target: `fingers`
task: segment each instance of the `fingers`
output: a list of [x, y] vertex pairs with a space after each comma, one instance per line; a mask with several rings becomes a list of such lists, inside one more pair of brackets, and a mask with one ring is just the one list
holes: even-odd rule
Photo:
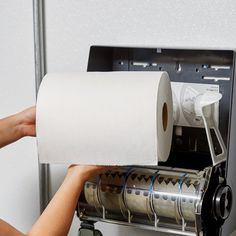
[[112, 168], [111, 166], [105, 166], [87, 165], [71, 165], [68, 169], [68, 173], [76, 176], [77, 175], [85, 181], [86, 181], [90, 178], [104, 171], [108, 170]]
[[30, 107], [24, 110], [19, 114], [21, 114], [23, 123], [28, 124], [35, 124], [36, 116], [36, 108], [37, 107], [33, 106], [31, 107]]
[[72, 165], [68, 168], [74, 171], [85, 172], [86, 172], [90, 174], [91, 174], [107, 170], [111, 168], [112, 167], [104, 166], [88, 165], [73, 165], [75, 164]]
[[17, 123], [18, 123], [19, 128], [21, 135], [21, 137], [30, 136], [36, 136], [35, 119], [36, 121], [36, 110], [35, 106], [28, 108], [19, 113], [16, 114], [16, 117], [18, 121]]
[[35, 137], [36, 135], [36, 130], [35, 125], [25, 125], [23, 128], [24, 136], [28, 136]]

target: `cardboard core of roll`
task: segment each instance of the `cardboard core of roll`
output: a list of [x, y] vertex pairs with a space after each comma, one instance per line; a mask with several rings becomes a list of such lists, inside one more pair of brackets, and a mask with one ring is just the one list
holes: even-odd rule
[[168, 112], [167, 105], [168, 104], [164, 103], [162, 109], [162, 122], [164, 131], [166, 131], [168, 124]]

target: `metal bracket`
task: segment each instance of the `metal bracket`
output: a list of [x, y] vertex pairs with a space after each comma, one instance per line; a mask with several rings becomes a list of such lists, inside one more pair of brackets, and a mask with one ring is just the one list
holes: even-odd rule
[[[223, 96], [219, 93], [214, 93], [206, 92], [208, 93], [201, 94], [196, 97], [195, 104], [195, 109], [196, 115], [201, 116], [203, 120], [209, 146], [213, 165], [214, 166], [226, 160], [226, 147], [220, 132], [216, 124], [212, 114], [214, 113], [214, 107], [217, 102], [219, 102], [222, 97]], [[221, 148], [221, 153], [216, 155], [215, 151], [212, 138], [211, 131], [210, 129], [213, 129], [216, 135], [218, 141]]]

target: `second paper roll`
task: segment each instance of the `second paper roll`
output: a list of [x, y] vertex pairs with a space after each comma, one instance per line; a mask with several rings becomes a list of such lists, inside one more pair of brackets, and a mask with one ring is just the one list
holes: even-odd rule
[[157, 165], [158, 161], [166, 161], [169, 155], [171, 145], [173, 125], [172, 96], [169, 78], [167, 72], [86, 72], [75, 74], [49, 74], [45, 76], [41, 84], [38, 96], [36, 115], [36, 127], [39, 158], [41, 163], [87, 164], [106, 165]]

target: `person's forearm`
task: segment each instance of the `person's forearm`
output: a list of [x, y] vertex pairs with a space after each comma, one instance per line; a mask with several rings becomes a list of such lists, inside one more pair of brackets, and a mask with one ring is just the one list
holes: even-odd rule
[[20, 123], [18, 119], [17, 120], [17, 115], [15, 115], [2, 119], [0, 119], [0, 148], [10, 143], [14, 142], [22, 137], [22, 134], [20, 128]]
[[16, 229], [12, 226], [10, 225], [6, 222], [0, 219], [0, 236], [25, 236], [25, 235]]
[[23, 234], [5, 222], [0, 219], [0, 236], [65, 236], [68, 234], [74, 214], [77, 203], [85, 181], [88, 177], [87, 173], [85, 173], [81, 167], [81, 171], [78, 166], [74, 168], [69, 168], [67, 175], [61, 186], [45, 210], [31, 229], [27, 234]]
[[66, 236], [68, 233], [74, 214], [77, 202], [78, 202], [79, 196], [83, 187], [84, 183], [82, 176], [78, 174], [80, 172], [71, 172], [69, 171], [63, 183], [47, 207], [36, 223], [35, 223], [30, 231], [27, 235], [32, 236]]

